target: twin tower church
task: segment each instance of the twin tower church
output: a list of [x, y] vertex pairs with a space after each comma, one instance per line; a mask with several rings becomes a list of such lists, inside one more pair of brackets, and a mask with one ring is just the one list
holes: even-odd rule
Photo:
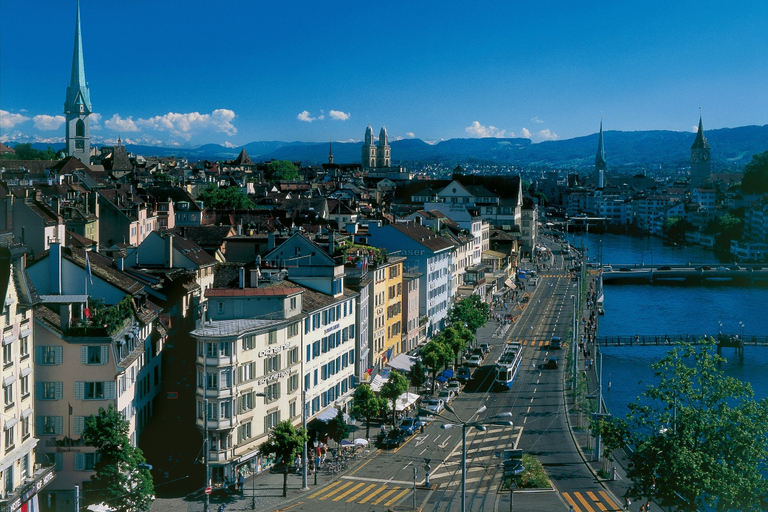
[[[66, 154], [77, 158], [87, 166], [90, 162], [90, 135], [89, 116], [92, 111], [89, 89], [85, 77], [80, 15], [80, 7], [78, 1], [73, 58], [70, 82], [67, 88], [64, 109], [66, 120]], [[391, 168], [391, 150], [386, 129], [382, 125], [377, 143], [374, 144], [373, 130], [369, 124], [365, 132], [361, 162], [364, 170], [377, 169], [381, 170]], [[704, 135], [701, 117], [700, 117], [697, 135], [691, 149], [691, 185], [698, 186], [709, 180], [711, 171], [710, 158], [711, 149]], [[600, 189], [605, 188], [605, 176], [606, 164], [602, 123], [601, 119], [598, 142], [598, 148], [595, 163], [595, 188]]]

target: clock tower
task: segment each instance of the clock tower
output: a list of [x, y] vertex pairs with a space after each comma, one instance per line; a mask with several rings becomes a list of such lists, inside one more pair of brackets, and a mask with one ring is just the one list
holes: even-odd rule
[[66, 100], [64, 106], [64, 113], [66, 117], [66, 152], [68, 156], [74, 156], [86, 165], [90, 165], [90, 140], [89, 119], [92, 109], [89, 91], [85, 77], [81, 33], [79, 1], [78, 3], [75, 32], [74, 49], [70, 83], [66, 91]]
[[710, 179], [711, 169], [710, 156], [711, 158], [711, 149], [704, 135], [702, 120], [700, 116], [697, 135], [691, 149], [691, 164], [690, 181], [692, 186], [700, 186]]

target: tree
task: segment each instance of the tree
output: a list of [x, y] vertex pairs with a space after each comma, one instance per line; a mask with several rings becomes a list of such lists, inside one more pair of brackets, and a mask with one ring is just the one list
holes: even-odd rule
[[743, 233], [743, 220], [731, 214], [725, 214], [717, 219], [717, 233], [715, 237], [716, 246], [727, 252], [730, 248], [730, 244], [731, 240], [741, 240]]
[[411, 367], [410, 374], [410, 384], [417, 389], [424, 385], [427, 379], [426, 375], [426, 371], [420, 359], [417, 359]]
[[337, 442], [337, 444], [341, 442], [342, 439], [346, 438], [350, 430], [349, 426], [345, 420], [342, 412], [339, 410], [334, 418], [328, 423], [329, 433], [329, 437]]
[[139, 510], [149, 510], [154, 497], [153, 480], [141, 450], [131, 445], [129, 435], [129, 424], [110, 403], [107, 409], [99, 408], [97, 415], [92, 415], [86, 418], [82, 437], [87, 445], [95, 447], [98, 457], [95, 467], [95, 474], [91, 476], [88, 495], [94, 498], [93, 503], [105, 503], [110, 507], [118, 511], [133, 512]]
[[296, 167], [290, 160], [273, 160], [266, 165], [265, 175], [265, 179], [270, 182], [285, 180], [293, 180], [298, 179], [299, 175]]
[[482, 300], [481, 296], [473, 294], [456, 302], [449, 312], [448, 317], [449, 322], [454, 325], [465, 325], [474, 334], [478, 328], [485, 326], [488, 316], [490, 310], [490, 306]]
[[685, 242], [685, 232], [693, 228], [693, 225], [686, 219], [682, 217], [673, 216], [665, 219], [665, 221], [662, 227], [662, 231], [664, 235], [668, 240], [681, 242]]
[[435, 381], [438, 371], [446, 367], [448, 363], [453, 357], [453, 353], [450, 348], [444, 343], [440, 337], [435, 337], [423, 347], [420, 353], [423, 362], [432, 372], [432, 387], [431, 391], [434, 395], [435, 389]]
[[204, 203], [205, 208], [222, 209], [245, 209], [254, 208], [255, 204], [244, 194], [238, 188], [233, 186], [221, 188], [212, 184], [203, 189], [197, 198]]
[[627, 443], [634, 449], [629, 455], [627, 475], [633, 482], [629, 491], [633, 497], [647, 496], [658, 500], [662, 506], [691, 511], [708, 508], [719, 511], [742, 510], [765, 510], [768, 505], [768, 484], [764, 476], [765, 462], [768, 457], [768, 398], [755, 402], [751, 385], [725, 375], [716, 365], [725, 359], [713, 353], [714, 339], [699, 347], [682, 343], [659, 362], [652, 365], [658, 382], [648, 388], [630, 407], [626, 418], [593, 423], [593, 428], [605, 436], [606, 443], [613, 449]]
[[381, 387], [380, 395], [391, 403], [392, 413], [392, 424], [394, 427], [395, 423], [396, 403], [399, 397], [408, 390], [409, 385], [407, 379], [399, 372], [392, 370], [389, 375], [389, 380]]
[[467, 338], [472, 339], [472, 333], [462, 325], [458, 324], [455, 324], [448, 327], [438, 335], [442, 343], [449, 347], [452, 353], [456, 365], [458, 366], [458, 360], [459, 356], [466, 348], [468, 344]]
[[370, 438], [370, 421], [372, 417], [378, 417], [386, 407], [385, 399], [379, 398], [367, 383], [363, 383], [355, 389], [352, 401], [352, 414], [357, 418], [366, 418], [366, 438]]
[[745, 166], [741, 186], [743, 193], [752, 194], [763, 194], [768, 193], [768, 151], [753, 155], [752, 160]]
[[46, 150], [40, 150], [34, 149], [30, 143], [19, 143], [14, 148], [15, 153], [11, 153], [2, 155], [2, 159], [33, 160], [52, 160], [56, 159], [56, 151], [49, 145]]
[[300, 427], [298, 428], [294, 427], [290, 421], [284, 420], [269, 431], [268, 439], [259, 446], [259, 451], [264, 455], [273, 455], [281, 460], [284, 468], [283, 491], [283, 497], [287, 497], [287, 483], [289, 468], [295, 456], [301, 453], [304, 444], [309, 440], [305, 429]]

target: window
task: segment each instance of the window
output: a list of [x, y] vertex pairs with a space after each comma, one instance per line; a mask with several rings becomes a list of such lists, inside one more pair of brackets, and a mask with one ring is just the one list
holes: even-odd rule
[[296, 297], [292, 297], [290, 300], [290, 309], [296, 309], [297, 305], [297, 301]]
[[43, 400], [58, 400], [62, 398], [63, 394], [63, 383], [59, 382], [41, 382], [37, 384], [38, 388], [39, 386], [38, 399]]
[[218, 353], [218, 344], [216, 343], [207, 343], [206, 346], [206, 356], [209, 357], [217, 357]]
[[288, 382], [288, 392], [291, 393], [298, 389], [299, 383], [299, 376], [298, 374], [294, 374], [289, 377]]
[[6, 428], [5, 433], [5, 447], [6, 453], [10, 449], [14, 447], [15, 443], [15, 435], [14, 437], [15, 429], [14, 425]]
[[85, 382], [85, 388], [84, 399], [104, 399], [104, 382]]
[[95, 471], [95, 467], [99, 459], [99, 454], [94, 452], [89, 453], [79, 453], [75, 454], [75, 470], [80, 471]]
[[268, 333], [268, 344], [271, 345], [277, 343], [277, 333], [276, 331], [272, 331]]
[[14, 403], [14, 399], [13, 382], [3, 386], [4, 390], [4, 402], [6, 407], [11, 405]]
[[63, 428], [63, 417], [59, 416], [38, 416], [36, 423], [38, 435], [61, 435]]
[[297, 346], [289, 351], [288, 352], [288, 365], [292, 365], [298, 362], [299, 360], [299, 350]]
[[227, 419], [231, 418], [232, 414], [232, 404], [228, 401], [223, 401], [225, 402], [220, 402], [219, 407], [219, 415], [220, 419]]
[[3, 344], [3, 364], [5, 365], [13, 363], [13, 342], [9, 342], [11, 343]]
[[206, 388], [209, 389], [218, 389], [218, 374], [216, 373], [206, 373]]
[[298, 322], [293, 324], [288, 327], [288, 338], [296, 337], [299, 333], [299, 324]]
[[226, 357], [231, 356], [231, 343], [229, 342], [220, 342], [219, 345], [219, 353], [220, 357]]
[[277, 371], [280, 369], [280, 354], [265, 358], [265, 374]]
[[297, 416], [297, 405], [296, 400], [292, 400], [289, 405], [289, 413], [292, 418]]
[[252, 437], [251, 422], [243, 424], [238, 426], [238, 443], [251, 438]]
[[217, 313], [221, 314], [222, 312], [223, 314], [223, 302], [218, 302], [217, 307]]
[[255, 379], [255, 362], [251, 362], [243, 365], [239, 367], [239, 375], [238, 382], [246, 382]]
[[255, 346], [255, 341], [256, 337], [255, 335], [251, 335], [249, 336], [245, 336], [242, 340], [242, 350], [250, 350], [254, 348]]
[[280, 413], [279, 409], [274, 409], [269, 411], [265, 417], [265, 431], [269, 430], [275, 426], [280, 422]]
[[255, 392], [252, 391], [240, 396], [239, 403], [239, 412], [242, 413], [252, 410], [254, 408], [255, 400]]
[[19, 339], [20, 356], [22, 359], [28, 356], [29, 354], [29, 346], [28, 337], [23, 337]]
[[100, 365], [106, 363], [106, 359], [108, 347], [104, 346], [85, 346], [81, 348], [83, 364], [92, 365]]
[[20, 379], [20, 388], [22, 396], [22, 399], [29, 395], [30, 390], [29, 389], [29, 375], [22, 375]]
[[271, 402], [277, 400], [280, 396], [280, 382], [274, 383], [269, 385], [265, 390], [266, 397], [265, 402]]
[[21, 418], [21, 426], [22, 438], [25, 439], [30, 435], [29, 422], [29, 416]]

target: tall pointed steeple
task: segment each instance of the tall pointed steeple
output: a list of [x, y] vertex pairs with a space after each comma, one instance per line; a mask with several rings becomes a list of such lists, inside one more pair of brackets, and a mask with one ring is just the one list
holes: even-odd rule
[[332, 136], [329, 141], [329, 158], [328, 162], [329, 164], [333, 164], [334, 162], [332, 150]]
[[597, 152], [595, 160], [595, 185], [596, 189], [602, 189], [605, 185], [605, 173], [606, 165], [604, 144], [602, 120], [602, 115], [601, 117]]
[[70, 83], [66, 91], [66, 98], [64, 106], [64, 112], [66, 116], [66, 150], [68, 155], [76, 157], [87, 166], [90, 162], [90, 151], [89, 116], [92, 111], [89, 91], [85, 77], [84, 63], [81, 32], [80, 9], [78, 0], [72, 66]]
[[690, 181], [692, 186], [700, 186], [710, 179], [711, 171], [711, 164], [710, 160], [711, 154], [711, 149], [704, 134], [701, 113], [700, 111], [700, 116], [697, 133], [695, 140], [691, 147], [691, 164]]

